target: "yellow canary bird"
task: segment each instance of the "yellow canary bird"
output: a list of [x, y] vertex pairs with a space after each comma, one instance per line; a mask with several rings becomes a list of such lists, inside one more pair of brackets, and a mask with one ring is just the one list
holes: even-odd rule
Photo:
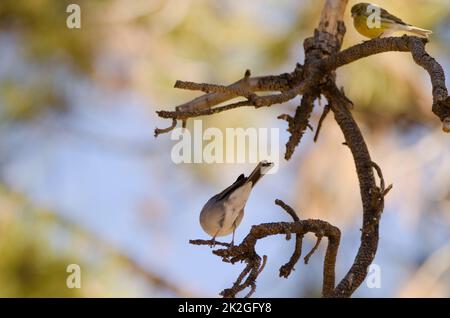
[[369, 38], [388, 37], [397, 32], [405, 31], [420, 36], [428, 38], [428, 36], [432, 34], [432, 31], [419, 28], [404, 22], [384, 9], [376, 5], [368, 3], [360, 3], [355, 5], [351, 8], [351, 12], [356, 30], [362, 35]]

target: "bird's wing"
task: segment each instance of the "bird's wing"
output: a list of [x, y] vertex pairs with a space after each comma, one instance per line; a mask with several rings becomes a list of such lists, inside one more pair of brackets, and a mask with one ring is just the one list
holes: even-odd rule
[[[378, 6], [373, 5], [371, 6], [379, 8], [380, 12], [380, 17], [381, 23], [389, 23], [387, 24], [393, 23], [397, 23], [403, 25], [410, 25], [406, 23], [399, 18], [391, 14], [386, 10]], [[374, 13], [369, 10], [363, 10], [362, 14], [367, 17], [371, 17], [373, 14]]]
[[410, 25], [406, 23], [399, 18], [391, 14], [386, 10], [382, 8], [381, 9], [381, 23], [397, 23], [403, 25]]
[[253, 187], [264, 173], [273, 166], [273, 163], [265, 161], [261, 161], [249, 176], [250, 177], [245, 177], [244, 174], [241, 174], [232, 185], [227, 188], [218, 194], [214, 196], [215, 200], [222, 200], [228, 196], [234, 191], [246, 183], [246, 182], [251, 181]]
[[[252, 184], [248, 182], [246, 182], [241, 186], [230, 193], [230, 194], [225, 201], [224, 204], [226, 207], [230, 207], [232, 211], [230, 211], [234, 214], [238, 213], [244, 208], [249, 196], [252, 189]], [[233, 220], [234, 222], [234, 217]]]
[[243, 175], [245, 174], [241, 174], [232, 185], [231, 185], [218, 194], [216, 195], [216, 199], [219, 200], [221, 200], [228, 196], [236, 189], [242, 186], [247, 180], [247, 178]]

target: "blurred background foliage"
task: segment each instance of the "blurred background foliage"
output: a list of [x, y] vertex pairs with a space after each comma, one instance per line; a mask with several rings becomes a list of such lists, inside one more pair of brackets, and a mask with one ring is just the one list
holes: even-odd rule
[[[0, 296], [147, 296], [214, 295], [233, 281], [239, 269], [222, 264], [207, 251], [188, 246], [187, 239], [205, 236], [198, 227], [197, 215], [204, 200], [252, 165], [174, 165], [170, 159], [171, 143], [168, 134], [153, 140], [152, 129], [169, 123], [155, 117], [154, 110], [169, 109], [196, 96], [193, 92], [177, 91], [172, 88], [176, 79], [199, 82], [230, 83], [240, 78], [248, 68], [254, 76], [292, 71], [295, 63], [303, 61], [302, 40], [311, 35], [318, 21], [323, 1], [309, 0], [258, 1], [206, 0], [123, 0], [67, 1], [45, 0], [25, 1], [1, 0], [0, 5], [0, 176]], [[338, 80], [355, 104], [354, 113], [365, 135], [374, 159], [383, 169], [387, 182], [394, 182], [394, 189], [387, 200], [379, 252], [376, 261], [383, 267], [384, 287], [376, 291], [361, 287], [356, 296], [450, 296], [449, 279], [450, 144], [431, 112], [431, 86], [426, 73], [406, 53], [384, 53], [346, 66], [338, 71]], [[290, 163], [282, 162], [280, 172], [262, 184], [260, 192], [253, 195], [238, 237], [242, 237], [252, 224], [284, 218], [273, 205], [273, 199], [282, 198], [295, 204], [302, 217], [317, 217], [338, 225], [344, 233], [338, 261], [338, 278], [343, 275], [352, 261], [358, 246], [361, 209], [356, 177], [351, 156], [341, 144], [343, 137], [331, 117], [326, 120], [319, 142], [312, 145], [309, 132]], [[448, 77], [450, 65], [450, 2], [446, 0], [376, 0], [377, 3], [408, 22], [434, 31], [428, 50], [443, 66]], [[265, 246], [270, 262], [258, 285], [257, 296], [317, 296], [320, 290], [322, 253], [308, 267], [301, 266], [287, 282], [278, 278], [277, 269], [289, 255], [291, 246], [282, 240], [273, 239]], [[246, 109], [203, 118], [203, 127], [273, 127], [282, 129], [280, 144], [282, 149], [287, 137], [284, 123], [275, 119], [278, 114], [294, 111], [297, 101], [262, 111]], [[71, 263], [82, 265], [83, 287], [79, 290], [67, 289], [65, 267]], [[82, 29], [68, 29], [66, 8], [71, 2], [81, 5]], [[344, 48], [365, 40], [354, 29], [347, 9]], [[315, 126], [321, 109], [318, 104], [311, 123]]]

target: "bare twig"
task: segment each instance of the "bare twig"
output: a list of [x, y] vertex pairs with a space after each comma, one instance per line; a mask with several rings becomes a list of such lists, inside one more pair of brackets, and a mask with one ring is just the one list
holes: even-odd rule
[[309, 118], [313, 110], [314, 101], [317, 97], [317, 94], [312, 93], [308, 93], [302, 96], [302, 100], [300, 106], [297, 107], [295, 115], [293, 119], [293, 124], [288, 129], [291, 135], [286, 145], [285, 159], [289, 160], [293, 154], [296, 147], [300, 142], [303, 135], [305, 131], [309, 125]]
[[[296, 234], [296, 239], [294, 251], [289, 261], [280, 268], [279, 273], [280, 277], [284, 277], [287, 278], [294, 269], [294, 267], [297, 263], [300, 257], [301, 257], [302, 249], [303, 234]], [[293, 218], [294, 222], [300, 221], [299, 217], [292, 207], [286, 204], [282, 201], [277, 199], [274, 203], [281, 207]]]
[[206, 93], [218, 93], [225, 94], [236, 97], [241, 96], [245, 96], [243, 97], [249, 98], [255, 94], [243, 86], [228, 86], [218, 85], [203, 83], [198, 83], [182, 81], [177, 81], [174, 87], [177, 88], [189, 90], [197, 90], [202, 91]]
[[174, 111], [158, 111], [157, 113], [160, 117], [165, 118], [170, 118], [174, 119], [185, 120], [191, 118], [210, 115], [237, 108], [247, 106], [253, 106], [252, 102], [248, 101], [241, 101], [238, 102], [222, 106], [216, 108], [212, 108], [203, 110], [186, 112]]
[[306, 264], [308, 264], [310, 258], [314, 253], [317, 249], [320, 244], [320, 243], [322, 239], [322, 235], [318, 234], [320, 235], [317, 235], [317, 240], [314, 246], [311, 250], [304, 258], [305, 265]]
[[253, 295], [256, 290], [256, 282], [255, 284], [254, 282], [250, 284], [251, 289], [247, 295], [246, 294], [245, 298], [249, 298]]
[[381, 168], [373, 161], [372, 160], [371, 164], [374, 169], [375, 169], [380, 180], [380, 188], [383, 193], [385, 189], [385, 183]]
[[216, 240], [202, 240], [198, 239], [200, 240], [189, 240], [189, 243], [195, 245], [211, 245], [209, 246], [215, 245], [219, 246], [230, 247], [230, 244], [228, 243], [220, 242]]
[[292, 217], [293, 221], [300, 221], [300, 219], [294, 209], [282, 201], [283, 200], [276, 199], [274, 203], [282, 208]]
[[280, 278], [281, 277], [287, 278], [293, 270], [295, 270], [294, 266], [296, 265], [301, 256], [302, 252], [302, 250], [303, 234], [296, 234], [296, 240], [293, 254], [287, 263], [280, 267], [279, 274]]
[[157, 137], [161, 134], [170, 132], [172, 130], [176, 127], [177, 122], [178, 121], [174, 118], [173, 117], [171, 126], [168, 127], [163, 129], [157, 128], [155, 128], [154, 132], [154, 136]]
[[332, 108], [328, 105], [326, 105], [323, 109], [323, 111], [318, 123], [318, 127], [317, 128], [316, 133], [313, 140], [315, 141], [313, 142], [317, 142], [322, 125], [324, 120], [328, 114], [331, 109]]

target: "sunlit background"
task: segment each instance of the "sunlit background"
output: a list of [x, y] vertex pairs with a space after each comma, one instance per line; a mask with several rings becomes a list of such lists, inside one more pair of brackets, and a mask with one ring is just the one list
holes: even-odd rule
[[[250, 68], [254, 76], [292, 72], [296, 62], [303, 62], [302, 42], [317, 25], [323, 1], [311, 0], [127, 0], [77, 1], [41, 0], [28, 1], [1, 0], [0, 9], [0, 296], [162, 297], [197, 296], [217, 297], [221, 290], [231, 286], [245, 264], [224, 264], [209, 248], [190, 245], [188, 239], [208, 238], [198, 223], [199, 211], [208, 198], [230, 184], [242, 172], [252, 170], [253, 164], [174, 164], [170, 156], [173, 143], [168, 134], [153, 138], [154, 127], [167, 127], [171, 122], [156, 117], [155, 110], [167, 110], [199, 94], [173, 89], [176, 79], [225, 84], [238, 80]], [[338, 80], [355, 104], [354, 113], [366, 139], [373, 159], [382, 167], [386, 181], [395, 187], [388, 195], [380, 229], [380, 242], [375, 262], [381, 270], [381, 288], [369, 288], [365, 281], [355, 293], [355, 297], [450, 297], [450, 138], [441, 131], [441, 123], [431, 112], [431, 87], [427, 73], [415, 64], [408, 53], [385, 53], [356, 62], [338, 71]], [[312, 142], [313, 133], [308, 130], [290, 162], [282, 160], [279, 171], [266, 177], [255, 189], [246, 207], [246, 216], [235, 234], [238, 243], [255, 223], [290, 220], [273, 202], [278, 197], [295, 207], [301, 218], [320, 218], [338, 226], [343, 234], [337, 261], [337, 281], [344, 277], [358, 250], [362, 210], [356, 173], [349, 150], [342, 145], [343, 135], [330, 115], [317, 143]], [[321, 291], [324, 242], [307, 266], [300, 262], [288, 280], [278, 277], [278, 269], [289, 259], [294, 243], [280, 236], [263, 240], [257, 246], [259, 253], [268, 255], [268, 264], [258, 279], [255, 297], [317, 297]], [[410, 23], [434, 31], [428, 50], [441, 64], [450, 77], [450, 2], [446, 0], [376, 0], [378, 4]], [[289, 136], [285, 122], [275, 119], [281, 113], [293, 113], [299, 101], [298, 96], [293, 102], [264, 109], [241, 109], [203, 118], [203, 127], [271, 127], [280, 129], [280, 160]], [[66, 288], [66, 266], [73, 263], [81, 265], [81, 289]], [[68, 29], [66, 7], [70, 2], [81, 5], [81, 29]], [[365, 40], [352, 27], [349, 7], [359, 1], [350, 1], [345, 18], [347, 30], [344, 48]], [[322, 109], [317, 104], [311, 123], [315, 128]], [[308, 236], [303, 246], [307, 251], [314, 243], [314, 236]]]

